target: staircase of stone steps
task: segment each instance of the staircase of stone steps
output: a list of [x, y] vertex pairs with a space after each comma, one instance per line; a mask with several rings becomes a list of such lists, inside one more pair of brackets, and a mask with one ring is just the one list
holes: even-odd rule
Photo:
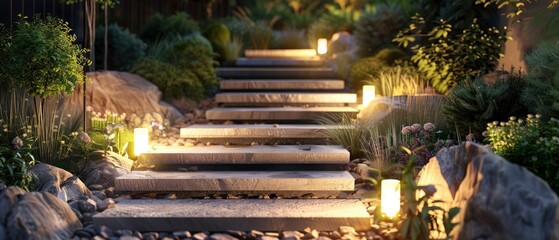
[[[358, 230], [365, 230], [370, 228], [370, 217], [360, 199], [336, 199], [340, 193], [354, 191], [354, 177], [343, 168], [350, 160], [349, 152], [340, 146], [330, 145], [325, 130], [344, 126], [326, 126], [308, 123], [320, 117], [347, 114], [354, 116], [358, 111], [350, 106], [356, 102], [356, 94], [343, 92], [343, 81], [334, 78], [332, 70], [323, 66], [323, 61], [315, 56], [303, 58], [288, 58], [291, 50], [267, 52], [255, 52], [246, 52], [248, 57], [238, 60], [238, 67], [218, 69], [222, 92], [216, 95], [216, 100], [222, 106], [207, 111], [207, 119], [215, 121], [252, 121], [260, 124], [194, 125], [181, 129], [180, 137], [205, 144], [208, 146], [182, 147], [157, 147], [140, 156], [138, 161], [151, 169], [132, 172], [115, 180], [115, 190], [124, 193], [139, 195], [146, 193], [164, 194], [174, 194], [178, 200], [152, 199], [138, 199], [121, 201], [113, 208], [94, 216], [94, 224], [106, 225], [114, 229], [130, 229], [140, 231], [175, 231], [179, 230], [200, 231], [250, 230], [271, 231], [301, 230], [307, 227], [323, 231], [335, 230], [340, 226], [351, 226]], [[271, 199], [253, 199], [264, 195]], [[208, 198], [207, 196], [218, 196], [225, 199]]]

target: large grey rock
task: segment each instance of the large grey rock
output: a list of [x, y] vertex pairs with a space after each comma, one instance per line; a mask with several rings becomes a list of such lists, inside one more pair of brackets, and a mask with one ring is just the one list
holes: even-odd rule
[[370, 229], [370, 216], [362, 202], [358, 199], [285, 199], [263, 200], [254, 199], [234, 200], [217, 199], [205, 200], [186, 199], [176, 200], [127, 200], [121, 202], [114, 207], [94, 216], [93, 220], [96, 225], [105, 225], [113, 229], [130, 229], [136, 231], [165, 231], [169, 232], [187, 229], [191, 231], [224, 231], [232, 229], [247, 231], [255, 229], [262, 231], [300, 230], [308, 227], [319, 230], [333, 231], [342, 226], [352, 226], [359, 231]]
[[[4, 219], [5, 233], [6, 239], [69, 239], [77, 229], [82, 228], [81, 224], [67, 203], [49, 193], [43, 192], [34, 192], [28, 193], [16, 187], [11, 187], [4, 191], [0, 194], [0, 198], [2, 202], [2, 214]], [[0, 239], [2, 232], [0, 229]]]
[[43, 192], [48, 192], [56, 196], [65, 201], [74, 200], [84, 196], [92, 195], [91, 193], [81, 180], [66, 170], [47, 164], [37, 164], [29, 169], [29, 172], [35, 176], [35, 190]]
[[[134, 113], [141, 116], [148, 113], [159, 113], [170, 119], [183, 119], [182, 114], [172, 107], [161, 101], [162, 94], [156, 85], [137, 75], [125, 72], [111, 71], [103, 71], [101, 72], [91, 72], [87, 73], [88, 81], [86, 99], [88, 106], [92, 107], [94, 111], [101, 112], [108, 111], [130, 115]], [[65, 112], [77, 116], [82, 115], [83, 109], [83, 88], [78, 86], [72, 95], [66, 96], [63, 104]]]
[[523, 167], [509, 162], [499, 156], [494, 154], [485, 147], [471, 142], [465, 142], [463, 144], [442, 150], [423, 169], [418, 179], [418, 185], [434, 184], [437, 188], [435, 198], [446, 202], [440, 206], [446, 209], [458, 206], [461, 210], [455, 220], [460, 223], [452, 232], [454, 239], [558, 239], [557, 229], [559, 218], [559, 201], [556, 194], [551, 190], [547, 183]]
[[102, 151], [96, 151], [90, 155], [92, 160], [86, 161], [83, 167], [83, 177], [87, 185], [101, 185], [105, 188], [114, 186], [114, 180], [118, 177], [122, 176], [130, 172], [132, 167], [133, 161], [116, 153], [112, 152], [107, 152], [106, 157]]
[[357, 48], [357, 46], [356, 41], [354, 36], [347, 32], [338, 32], [334, 34], [333, 35], [331, 39], [328, 43], [328, 50], [329, 54], [334, 54], [342, 52], [355, 52]]

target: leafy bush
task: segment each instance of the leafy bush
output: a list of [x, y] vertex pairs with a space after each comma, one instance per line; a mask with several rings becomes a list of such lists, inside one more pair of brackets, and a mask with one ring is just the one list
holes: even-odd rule
[[357, 91], [361, 89], [365, 81], [372, 79], [378, 76], [378, 74], [382, 69], [387, 68], [387, 65], [381, 60], [375, 57], [369, 57], [367, 58], [363, 58], [356, 61], [351, 65], [349, 74], [350, 84], [351, 88]]
[[173, 38], [177, 36], [182, 36], [191, 34], [199, 31], [199, 27], [196, 21], [192, 20], [188, 14], [183, 12], [179, 12], [174, 15], [170, 16], [164, 16], [158, 13], [149, 18], [142, 29], [140, 33], [140, 37], [145, 41], [149, 43], [153, 43], [159, 41], [161, 41], [169, 37]]
[[[136, 61], [144, 56], [146, 47], [145, 43], [126, 29], [121, 27], [116, 24], [110, 24], [108, 30], [108, 69], [113, 70], [126, 71], [130, 69]], [[101, 26], [96, 29], [96, 65], [101, 67], [103, 59], [103, 48], [104, 26]]]
[[304, 31], [293, 29], [287, 29], [278, 32], [275, 34], [274, 41], [271, 47], [278, 49], [305, 49], [309, 47]]
[[211, 24], [205, 29], [203, 34], [210, 42], [212, 46], [214, 51], [222, 58], [224, 58], [225, 53], [224, 53], [226, 46], [230, 43], [231, 39], [231, 35], [227, 26], [221, 23], [216, 22]]
[[353, 20], [345, 15], [323, 14], [318, 20], [311, 24], [308, 29], [307, 36], [307, 40], [311, 48], [316, 48], [318, 39], [321, 38], [325, 38], [330, 39], [334, 33], [344, 31], [348, 31], [348, 32], [353, 30]]
[[368, 13], [361, 15], [356, 24], [354, 33], [358, 49], [358, 55], [362, 57], [372, 56], [381, 48], [392, 44], [392, 40], [400, 30], [404, 28], [407, 21], [401, 9], [394, 5], [389, 6], [385, 5], [380, 5], [375, 13]]
[[162, 91], [164, 99], [168, 100], [177, 98], [186, 97], [199, 102], [205, 95], [203, 86], [194, 73], [186, 69], [181, 69], [174, 65], [152, 58], [147, 57], [137, 61], [131, 71], [132, 72], [139, 75], [153, 83]]
[[427, 33], [421, 33], [422, 26], [426, 24], [424, 19], [418, 15], [412, 18], [413, 22], [410, 27], [400, 32], [394, 40], [404, 47], [407, 47], [409, 43], [416, 41], [418, 36], [429, 39], [428, 43], [415, 45], [411, 48], [414, 52], [411, 60], [418, 65], [418, 69], [430, 80], [433, 87], [441, 93], [446, 93], [455, 85], [458, 80], [469, 78], [474, 78], [494, 70], [497, 61], [501, 56], [501, 48], [506, 40], [505, 32], [493, 27], [486, 29], [482, 28], [478, 22], [474, 20], [471, 26], [459, 34], [453, 35], [453, 27], [442, 19], [438, 23], [432, 30]]
[[400, 163], [406, 165], [412, 153], [416, 158], [414, 164], [421, 167], [428, 163], [430, 159], [436, 155], [436, 153], [444, 147], [449, 147], [450, 143], [445, 139], [441, 139], [438, 137], [443, 131], [437, 129], [433, 123], [426, 123], [422, 125], [415, 123], [411, 125], [402, 127], [401, 131], [402, 135], [402, 140], [400, 145], [410, 150], [407, 152], [398, 151], [397, 156]]
[[34, 157], [31, 153], [31, 140], [29, 137], [22, 139], [16, 136], [10, 144], [4, 143], [0, 143], [0, 181], [4, 182], [8, 186], [17, 186], [29, 191], [31, 189], [33, 180], [33, 175], [27, 171], [28, 169], [37, 163]]
[[559, 118], [559, 41], [546, 42], [541, 44], [529, 54], [525, 58], [526, 64], [528, 69], [528, 73], [526, 78], [527, 84], [525, 91], [522, 95], [522, 99], [531, 111], [540, 113], [545, 117], [554, 117]]
[[513, 73], [512, 75], [500, 75], [495, 82], [491, 83], [479, 77], [474, 80], [465, 80], [460, 82], [451, 90], [449, 95], [443, 105], [443, 111], [449, 122], [456, 125], [461, 134], [473, 133], [476, 139], [482, 139], [481, 133], [484, 131], [488, 122], [505, 120], [510, 116], [514, 116], [525, 115], [527, 112], [518, 96], [522, 93], [526, 82], [522, 75]]
[[514, 163], [522, 165], [546, 181], [555, 192], [559, 192], [559, 171], [556, 170], [559, 166], [559, 120], [553, 118], [548, 121], [542, 120], [540, 115], [528, 115], [527, 119], [517, 119], [513, 116], [506, 122], [494, 122], [488, 124], [486, 141], [491, 145], [495, 153]]
[[408, 54], [399, 48], [392, 46], [390, 47], [386, 47], [382, 48], [379, 50], [377, 52], [374, 56], [389, 65], [393, 65], [402, 62], [409, 60], [409, 58]]

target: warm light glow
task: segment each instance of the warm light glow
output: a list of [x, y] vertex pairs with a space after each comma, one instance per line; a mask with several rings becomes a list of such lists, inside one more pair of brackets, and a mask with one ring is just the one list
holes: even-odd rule
[[397, 215], [400, 209], [400, 181], [393, 179], [385, 179], [387, 180], [382, 180], [381, 185], [381, 211], [387, 216], [391, 218]]
[[322, 55], [327, 53], [327, 48], [328, 40], [325, 38], [320, 38], [319, 40], [318, 38], [317, 53]]
[[134, 154], [137, 156], [148, 151], [149, 147], [149, 133], [147, 128], [135, 128], [134, 131]]
[[364, 85], [363, 88], [362, 92], [363, 96], [363, 106], [365, 106], [366, 107], [369, 103], [375, 99], [375, 86], [373, 85]]

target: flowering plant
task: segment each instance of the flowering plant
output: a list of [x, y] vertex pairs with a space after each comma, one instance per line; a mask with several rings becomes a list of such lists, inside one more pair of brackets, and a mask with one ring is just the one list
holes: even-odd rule
[[[402, 140], [400, 144], [403, 147], [410, 149], [411, 153], [417, 157], [416, 166], [423, 166], [442, 148], [450, 145], [451, 141], [442, 140], [437, 137], [443, 132], [435, 129], [437, 128], [433, 123], [427, 122], [423, 126], [417, 123], [408, 126], [404, 126], [401, 131], [402, 135]], [[397, 160], [405, 166], [410, 156], [407, 152], [397, 152]]]
[[499, 155], [510, 161], [524, 166], [549, 183], [549, 184], [557, 193], [559, 190], [559, 171], [556, 170], [559, 165], [559, 120], [552, 118], [548, 121], [542, 120], [539, 114], [534, 115], [529, 114], [526, 119], [519, 119], [511, 116], [507, 122], [493, 122], [488, 124], [487, 131], [483, 133], [486, 137], [486, 140], [491, 146], [494, 152]]

